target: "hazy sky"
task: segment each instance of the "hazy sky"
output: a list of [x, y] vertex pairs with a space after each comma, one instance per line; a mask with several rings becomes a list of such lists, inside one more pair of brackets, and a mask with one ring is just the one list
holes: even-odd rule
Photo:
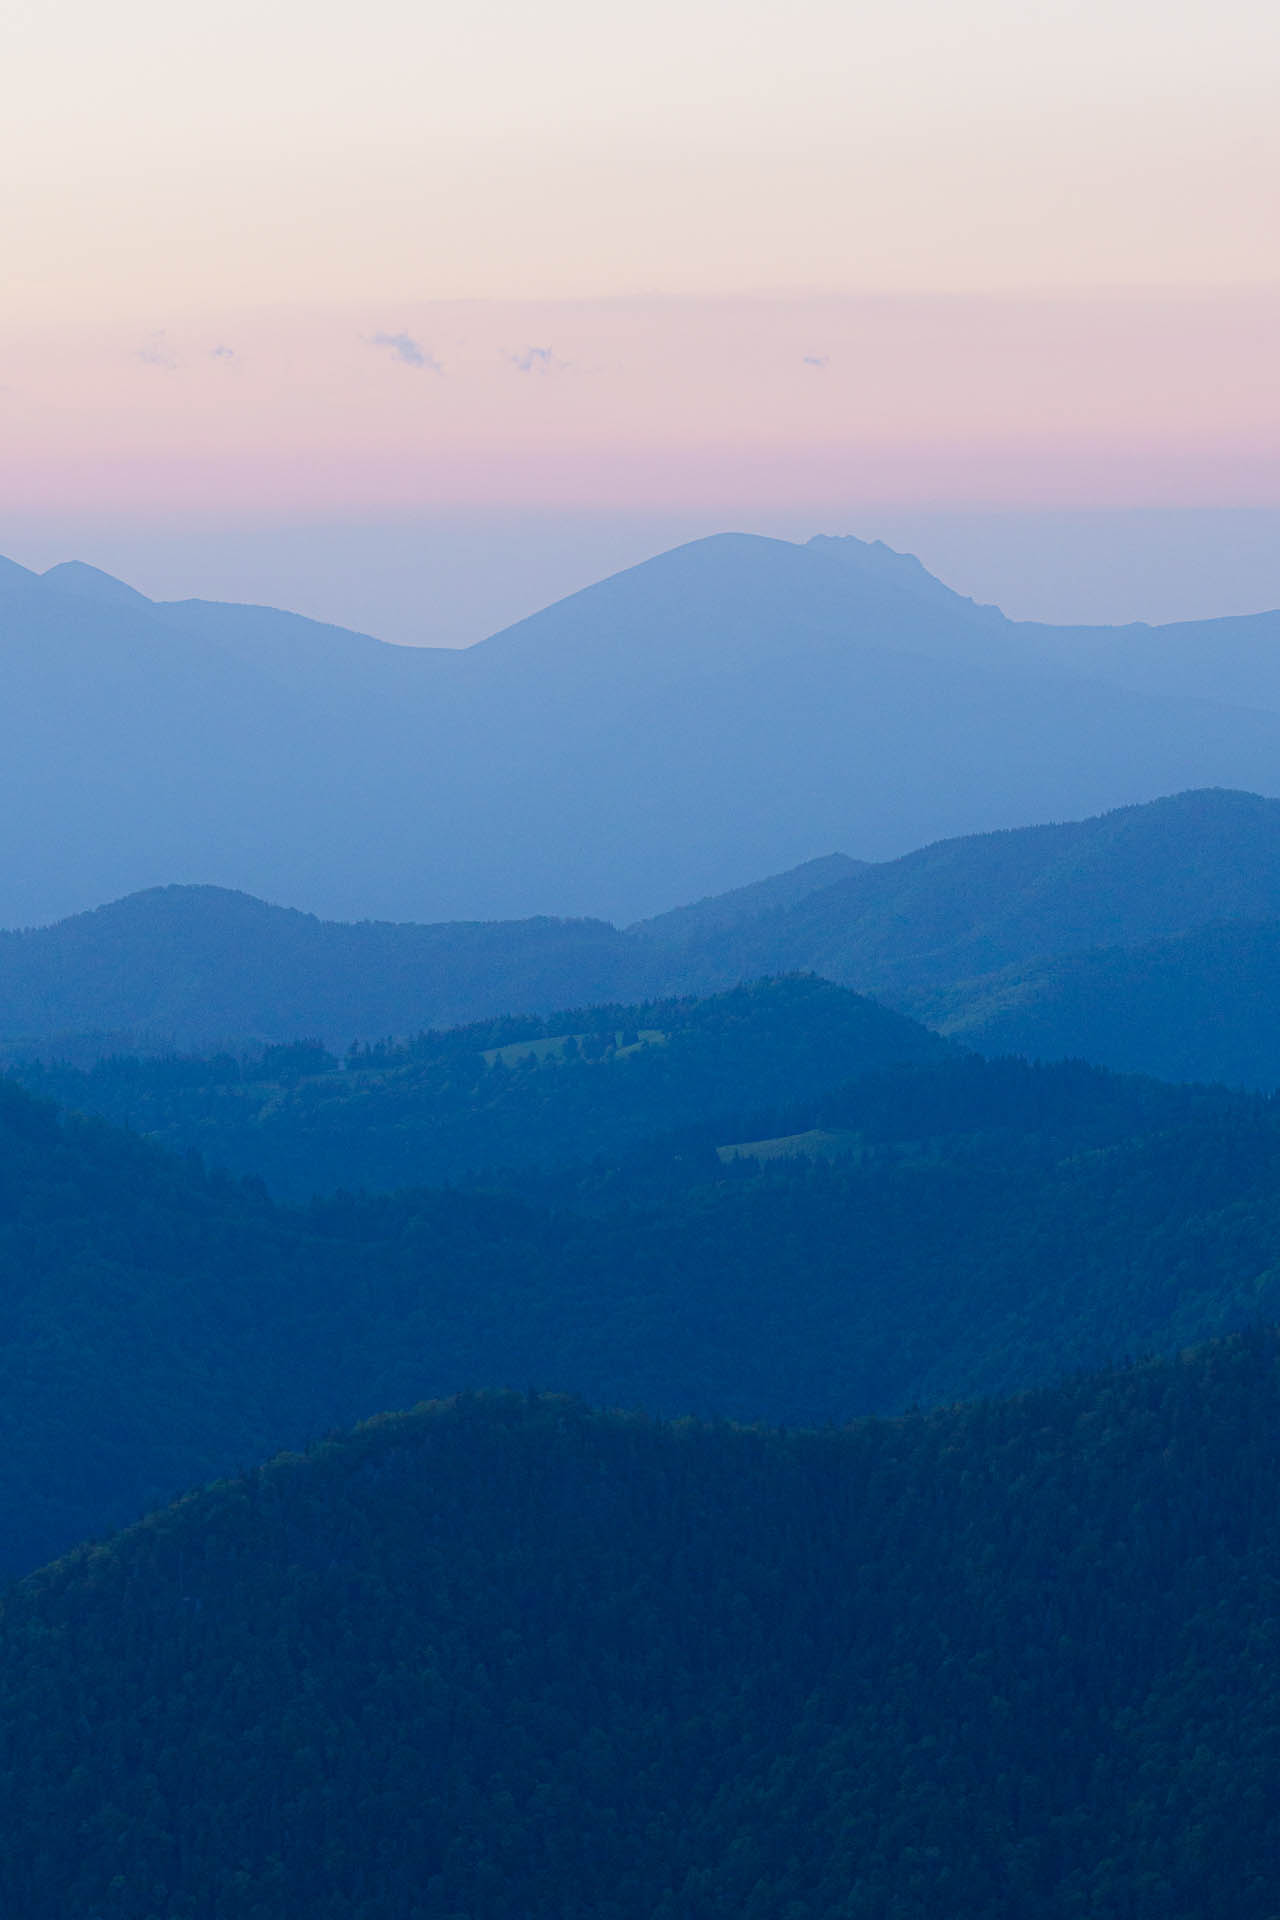
[[479, 0], [448, 9], [402, 0], [233, 0], [202, 10], [154, 0], [9, 0], [0, 17], [0, 513], [43, 516], [48, 527], [96, 512], [323, 520], [469, 508], [851, 518], [873, 509], [1280, 506], [1280, 282], [1274, 251], [1280, 224], [1280, 9], [1251, 0], [845, 0], [654, 0], [641, 11], [584, 0]]

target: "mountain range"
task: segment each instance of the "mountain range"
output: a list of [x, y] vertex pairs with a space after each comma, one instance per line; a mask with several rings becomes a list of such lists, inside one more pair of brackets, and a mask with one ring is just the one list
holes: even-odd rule
[[[1277, 1403], [1280, 1302], [1280, 799], [1271, 798], [1274, 619], [1102, 636], [1015, 627], [880, 547], [728, 540], [667, 554], [460, 656], [400, 651], [262, 609], [159, 607], [90, 568], [0, 569], [0, 642], [9, 676], [12, 899], [89, 898], [115, 872], [155, 884], [0, 942], [0, 1909], [90, 1920], [780, 1920], [1271, 1920], [1275, 1884]], [[231, 885], [178, 883], [204, 848]], [[267, 904], [243, 884], [350, 918]]]
[[541, 913], [631, 921], [795, 865], [830, 847], [876, 862], [937, 838], [1095, 812], [1194, 786], [1280, 791], [1280, 713], [1274, 710], [1276, 615], [1175, 629], [1081, 633], [1019, 626], [950, 592], [910, 558], [848, 538], [804, 545], [726, 534], [660, 555], [463, 651], [395, 647], [276, 611], [192, 601], [157, 605], [89, 567], [0, 568], [0, 663], [8, 728], [0, 782], [0, 920], [12, 926], [50, 921], [92, 903], [171, 882], [217, 884], [344, 919], [506, 919]]

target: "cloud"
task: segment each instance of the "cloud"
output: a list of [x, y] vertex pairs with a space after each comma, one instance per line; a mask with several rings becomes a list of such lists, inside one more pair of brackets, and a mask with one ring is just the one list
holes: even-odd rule
[[211, 350], [210, 357], [215, 360], [222, 362], [234, 362], [237, 358], [237, 354], [235, 349], [227, 345], [218, 345]]
[[148, 341], [136, 351], [136, 358], [141, 364], [165, 371], [175, 371], [179, 363], [166, 342], [166, 334], [162, 331], [157, 331], [151, 335]]
[[829, 355], [821, 355], [805, 354], [803, 358], [803, 364], [817, 370], [825, 370], [829, 364]]
[[443, 367], [431, 352], [406, 332], [394, 334], [379, 332], [372, 336], [370, 343], [373, 347], [387, 350], [401, 363], [412, 368], [429, 370], [438, 373], [443, 372]]
[[564, 371], [571, 364], [557, 357], [551, 348], [530, 346], [507, 356], [511, 364], [521, 372], [527, 374], [536, 372], [546, 374]]

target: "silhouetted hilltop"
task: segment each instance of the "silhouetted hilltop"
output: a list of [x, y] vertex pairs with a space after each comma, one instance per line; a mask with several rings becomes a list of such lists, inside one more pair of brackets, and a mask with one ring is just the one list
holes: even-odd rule
[[627, 998], [648, 982], [628, 937], [600, 921], [539, 918], [524, 922], [427, 925], [328, 922], [218, 887], [156, 888], [45, 928], [0, 935], [0, 1043], [45, 1043], [78, 1034], [130, 1035], [136, 1045], [192, 1047], [225, 1041], [322, 1039], [334, 1046], [559, 1004], [568, 998], [586, 1001]]
[[1272, 1597], [1280, 1565], [1280, 1349], [1270, 1333], [1014, 1401], [818, 1434], [652, 1423], [552, 1398], [484, 1396], [388, 1418], [192, 1496], [107, 1545], [75, 1554], [12, 1590], [0, 1617], [0, 1897], [13, 1914], [232, 1915], [349, 1920], [444, 1913], [543, 1920], [777, 1920], [938, 1920], [1078, 1920], [1079, 1915], [1270, 1920], [1280, 1825], [1269, 1773], [1280, 1709]]
[[809, 649], [845, 651], [860, 643], [930, 650], [952, 630], [970, 636], [971, 649], [981, 653], [1004, 622], [997, 609], [977, 606], [930, 575], [913, 556], [897, 554], [879, 542], [820, 537], [804, 544], [727, 532], [687, 543], [581, 590], [469, 650], [488, 669], [522, 660], [542, 668], [568, 661], [597, 671], [603, 658], [636, 676], [666, 675], [694, 663], [701, 670], [747, 666], [791, 658]]
[[67, 593], [106, 605], [140, 609], [153, 607], [155, 603], [129, 585], [100, 569], [79, 561], [69, 561], [50, 567], [40, 578], [43, 584], [61, 593]]

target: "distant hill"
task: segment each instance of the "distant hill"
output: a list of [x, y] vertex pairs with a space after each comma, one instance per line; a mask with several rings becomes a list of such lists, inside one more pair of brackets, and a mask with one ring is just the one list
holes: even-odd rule
[[42, 929], [0, 934], [0, 1050], [76, 1052], [75, 1036], [99, 1036], [104, 1047], [195, 1048], [229, 1041], [321, 1039], [334, 1046], [563, 1004], [630, 998], [648, 987], [651, 970], [626, 936], [601, 921], [538, 918], [523, 922], [426, 925], [326, 922], [222, 888], [173, 886], [154, 889]]
[[13, 1915], [262, 1915], [274, 1920], [376, 1920], [423, 1915], [632, 1920], [938, 1920], [1078, 1920], [1078, 1915], [1271, 1920], [1280, 1822], [1270, 1776], [1280, 1712], [1273, 1595], [1280, 1568], [1280, 1346], [1270, 1333], [1025, 1398], [819, 1434], [655, 1424], [553, 1399], [487, 1396], [385, 1419], [196, 1494], [102, 1547], [71, 1555], [8, 1593], [0, 1620], [0, 1902]]
[[861, 863], [834, 854], [724, 896], [713, 897], [623, 933], [604, 922], [536, 917], [528, 921], [418, 924], [328, 922], [224, 888], [171, 886], [151, 889], [44, 928], [0, 933], [0, 1055], [46, 1054], [75, 1058], [116, 1051], [208, 1048], [220, 1044], [317, 1038], [333, 1048], [500, 1017], [682, 990], [684, 968], [654, 948], [680, 946], [794, 900], [858, 869]]
[[1168, 1079], [1212, 1081], [1269, 1089], [1280, 1087], [1280, 923], [1215, 925], [1130, 950], [1107, 949], [1016, 967], [950, 988], [922, 993], [913, 1002], [918, 1014], [947, 1034], [989, 1053], [1016, 1052], [1039, 1058], [1084, 1057], [1122, 1071], [1152, 1073]]
[[726, 534], [657, 556], [464, 651], [395, 647], [273, 610], [187, 602], [157, 605], [87, 566], [0, 570], [0, 672], [8, 730], [0, 775], [0, 924], [31, 925], [164, 883], [222, 885], [338, 918], [435, 922], [554, 915], [630, 921], [791, 868], [825, 846], [880, 860], [941, 837], [1095, 812], [1190, 787], [1280, 788], [1280, 714], [1108, 684], [1084, 641], [1046, 648], [997, 613], [954, 595], [909, 557], [851, 539], [788, 543]]
[[790, 906], [710, 936], [699, 946], [699, 963], [707, 980], [800, 968], [886, 998], [961, 981], [1005, 967], [1100, 947], [1137, 945], [1221, 921], [1280, 918], [1280, 802], [1237, 791], [1188, 792], [1087, 820], [943, 841], [897, 860], [873, 865]]

